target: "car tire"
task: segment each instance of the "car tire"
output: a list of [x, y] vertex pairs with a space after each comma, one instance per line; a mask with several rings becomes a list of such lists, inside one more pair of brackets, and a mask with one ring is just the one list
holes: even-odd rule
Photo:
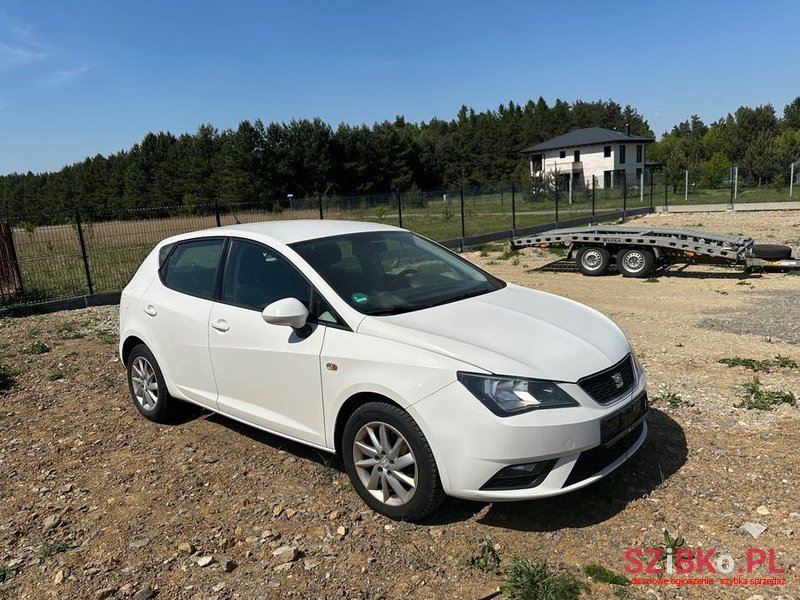
[[415, 421], [405, 411], [394, 405], [382, 402], [368, 402], [357, 408], [349, 418], [344, 428], [342, 440], [342, 455], [346, 470], [355, 490], [368, 506], [379, 513], [396, 520], [418, 521], [435, 510], [445, 497], [432, 451], [424, 435]]
[[589, 276], [598, 276], [605, 275], [608, 271], [611, 264], [611, 256], [609, 251], [603, 247], [593, 246], [586, 246], [578, 249], [576, 256], [576, 261], [578, 266], [578, 270], [584, 275]]
[[774, 260], [791, 259], [792, 248], [788, 246], [776, 244], [754, 244], [752, 247], [752, 253], [753, 257], [766, 260]]
[[618, 270], [624, 277], [645, 278], [650, 276], [653, 272], [655, 268], [655, 256], [648, 250], [637, 248], [624, 249], [619, 251], [616, 258], [616, 263]]
[[177, 401], [170, 396], [161, 370], [154, 356], [147, 346], [143, 344], [139, 344], [132, 349], [127, 360], [127, 378], [130, 393], [135, 406], [145, 418], [158, 423], [167, 423], [174, 417]]

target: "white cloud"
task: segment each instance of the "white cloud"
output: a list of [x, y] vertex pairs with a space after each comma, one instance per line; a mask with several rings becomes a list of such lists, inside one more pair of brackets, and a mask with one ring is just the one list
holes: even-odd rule
[[53, 50], [35, 38], [30, 29], [21, 27], [12, 27], [5, 35], [5, 39], [0, 39], [0, 71], [4, 71], [22, 67], [48, 59], [53, 55]]
[[68, 82], [81, 76], [95, 67], [95, 65], [86, 65], [57, 71], [45, 84], [49, 86], [57, 86]]

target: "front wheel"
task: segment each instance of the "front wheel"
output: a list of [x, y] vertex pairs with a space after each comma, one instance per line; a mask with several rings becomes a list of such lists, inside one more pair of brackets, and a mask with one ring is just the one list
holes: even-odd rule
[[413, 521], [421, 519], [432, 512], [445, 499], [434, 457], [429, 445], [418, 425], [406, 412], [396, 406], [381, 402], [369, 402], [359, 407], [349, 418], [344, 429], [342, 443], [342, 453], [347, 473], [356, 491], [370, 508], [390, 518]]
[[592, 276], [599, 276], [604, 275], [608, 272], [611, 262], [611, 256], [608, 250], [602, 247], [585, 246], [579, 249], [576, 254], [576, 260], [579, 270], [583, 275]]
[[620, 250], [617, 256], [616, 262], [618, 270], [623, 276], [628, 277], [642, 278], [649, 277], [653, 272], [655, 268], [655, 256], [648, 250], [635, 248]]

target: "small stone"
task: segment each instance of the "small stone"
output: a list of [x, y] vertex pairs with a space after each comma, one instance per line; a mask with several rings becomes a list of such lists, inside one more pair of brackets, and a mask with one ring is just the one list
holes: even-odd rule
[[221, 592], [224, 588], [225, 590], [226, 585], [224, 582], [221, 582], [216, 585], [211, 589], [215, 592]]
[[281, 505], [276, 505], [273, 509], [272, 513], [274, 517], [278, 517], [282, 513], [284, 509]]
[[129, 547], [136, 549], [140, 549], [147, 545], [149, 543], [149, 539], [140, 539], [138, 540], [134, 540], [129, 543]]
[[149, 600], [155, 596], [155, 591], [148, 587], [143, 587], [136, 592], [133, 596], [133, 600]]
[[271, 588], [272, 589], [280, 587], [280, 582], [273, 580], [271, 580], [266, 583], [267, 588]]
[[247, 536], [249, 537], [245, 538], [245, 542], [250, 543], [256, 543], [258, 542], [260, 538], [257, 536]]
[[281, 546], [272, 553], [273, 556], [279, 564], [289, 563], [295, 561], [299, 558], [299, 552], [297, 548], [293, 546]]
[[794, 512], [792, 512], [788, 514], [789, 518], [796, 521], [800, 521], [800, 513]]
[[115, 592], [117, 588], [111, 587], [106, 587], [108, 588], [103, 588], [97, 591], [93, 597], [97, 600], [104, 600], [112, 596]]
[[767, 527], [761, 524], [752, 522], [746, 522], [740, 527], [740, 531], [741, 531], [750, 535], [755, 539], [759, 537], [767, 528]]
[[394, 526], [390, 524], [388, 524], [384, 526], [384, 529], [387, 531], [392, 531], [394, 528]]
[[296, 513], [297, 515], [297, 510], [293, 509], [286, 509], [285, 514], [287, 518], [287, 519], [291, 519]]
[[207, 464], [213, 464], [215, 463], [219, 460], [215, 457], [210, 455], [205, 455], [203, 459], [203, 462]]
[[232, 560], [224, 560], [221, 564], [222, 568], [225, 573], [229, 573], [233, 571], [237, 566], [237, 564]]
[[57, 526], [60, 522], [60, 516], [56, 514], [48, 516], [44, 519], [43, 524], [45, 530], [51, 529]]
[[55, 585], [59, 585], [64, 581], [65, 575], [64, 571], [62, 568], [61, 570], [57, 571], [53, 579], [53, 584]]
[[177, 549], [181, 552], [187, 554], [191, 554], [195, 552], [195, 547], [190, 543], [186, 542], [182, 542], [177, 545]]
[[58, 491], [62, 494], [66, 494], [71, 492], [73, 489], [73, 485], [72, 483], [61, 486]]
[[340, 511], [335, 510], [330, 513], [329, 512], [328, 518], [329, 520], [334, 521], [338, 519], [340, 515]]
[[760, 505], [756, 510], [757, 514], [761, 515], [762, 516], [766, 516], [770, 515], [770, 511], [768, 509], [765, 505]]
[[339, 526], [337, 529], [337, 533], [340, 537], [344, 537], [347, 533], [347, 528], [344, 526]]
[[764, 596], [757, 594], [749, 597], [745, 600], [764, 600]]
[[214, 558], [211, 556], [206, 555], [208, 556], [203, 556], [197, 559], [196, 563], [201, 567], [205, 567], [210, 565], [214, 562]]
[[133, 595], [134, 589], [132, 584], [128, 583], [123, 585], [118, 589], [117, 594], [127, 597]]
[[317, 560], [308, 560], [304, 561], [304, 569], [308, 571], [312, 570], [321, 564], [321, 561]]
[[283, 571], [288, 570], [292, 567], [294, 563], [290, 562], [280, 564], [275, 567], [274, 566], [274, 571]]

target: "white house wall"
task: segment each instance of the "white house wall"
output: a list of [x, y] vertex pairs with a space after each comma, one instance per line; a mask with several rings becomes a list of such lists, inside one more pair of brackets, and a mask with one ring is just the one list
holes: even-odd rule
[[[580, 161], [582, 165], [582, 183], [591, 187], [592, 176], [597, 177], [597, 184], [599, 188], [604, 187], [604, 171], [625, 170], [629, 182], [634, 181], [636, 177], [636, 169], [644, 167], [642, 162], [636, 162], [636, 143], [627, 143], [625, 164], [619, 164], [619, 143], [608, 144], [564, 148], [544, 151], [542, 171], [553, 175], [556, 171], [562, 174], [572, 173], [575, 150], [580, 150]], [[604, 149], [606, 145], [611, 145], [611, 157], [604, 157]], [[565, 158], [560, 158], [560, 151], [565, 151]]]

